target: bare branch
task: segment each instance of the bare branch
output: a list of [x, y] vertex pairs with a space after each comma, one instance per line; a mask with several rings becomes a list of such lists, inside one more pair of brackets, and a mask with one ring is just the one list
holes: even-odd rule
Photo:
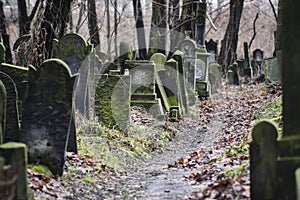
[[259, 11], [256, 15], [256, 16], [253, 22], [253, 35], [250, 41], [249, 45], [249, 49], [250, 49], [253, 42], [257, 33], [256, 30], [256, 22], [259, 16]]

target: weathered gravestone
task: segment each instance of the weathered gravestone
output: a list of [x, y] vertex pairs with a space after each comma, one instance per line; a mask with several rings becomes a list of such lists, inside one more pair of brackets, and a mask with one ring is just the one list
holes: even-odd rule
[[155, 65], [152, 61], [144, 60], [127, 60], [125, 63], [124, 68], [128, 70], [131, 77], [131, 106], [140, 106], [145, 108], [152, 113], [154, 117], [161, 118], [164, 113], [162, 106], [161, 99], [157, 98], [157, 94], [155, 91], [155, 85], [156, 81], [155, 78], [156, 70]]
[[253, 71], [254, 76], [256, 76], [261, 73], [262, 64], [264, 59], [264, 55], [263, 51], [259, 49], [255, 49], [253, 52], [253, 59], [251, 60], [251, 64]]
[[277, 57], [273, 58], [264, 59], [263, 68], [264, 68], [264, 72], [266, 76], [267, 79], [271, 81], [280, 81], [281, 79], [281, 71], [279, 65]]
[[30, 43], [31, 37], [31, 35], [29, 34], [25, 34], [16, 40], [13, 46], [13, 50], [15, 53], [16, 61], [16, 65], [22, 66], [26, 66], [27, 67], [29, 63], [29, 58], [31, 51], [32, 53], [32, 48]]
[[181, 105], [181, 107], [183, 114], [189, 114], [189, 110], [188, 105], [189, 105], [188, 92], [187, 92], [185, 72], [184, 59], [183, 53], [181, 51], [177, 50], [177, 52], [176, 50], [172, 56], [172, 59], [176, 60], [178, 65], [178, 72], [179, 82], [177, 83], [179, 86], [179, 102]]
[[216, 42], [211, 39], [207, 42], [206, 40], [205, 42], [205, 46], [208, 53], [210, 53], [210, 56], [208, 58], [208, 64], [212, 63], [216, 63], [217, 62], [218, 48], [218, 39]]
[[171, 119], [175, 121], [179, 118], [182, 113], [179, 101], [180, 97], [180, 92], [179, 77], [180, 75], [178, 69], [178, 64], [176, 60], [172, 59], [171, 59], [167, 61], [166, 60], [165, 67], [166, 71], [165, 75], [165, 79], [163, 80], [165, 89], [170, 105], [170, 115]]
[[198, 49], [197, 53], [196, 74], [196, 90], [197, 92], [199, 97], [205, 97], [207, 98], [210, 94], [210, 89], [211, 91], [209, 80], [209, 67], [208, 60], [207, 60], [210, 55], [211, 54], [206, 51], [205, 44], [205, 34], [206, 14], [207, 4], [205, 3], [198, 3], [198, 9], [196, 19], [196, 41]]
[[155, 66], [155, 71], [154, 69], [155, 76], [155, 80], [156, 84], [155, 91], [158, 95], [158, 98], [160, 98], [165, 109], [168, 113], [170, 110], [170, 104], [167, 95], [165, 91], [164, 84], [163, 80], [165, 79], [165, 74], [166, 72], [165, 67], [165, 63], [166, 59], [165, 55], [164, 55], [160, 53], [156, 53], [151, 56], [150, 60], [154, 62]]
[[3, 137], [3, 143], [11, 141], [19, 142], [19, 123], [20, 123], [18, 111], [18, 103], [17, 105], [18, 98], [18, 94], [16, 86], [13, 80], [6, 74], [0, 71], [0, 80], [4, 85], [5, 86], [7, 95], [6, 112], [5, 131]]
[[186, 37], [179, 46], [179, 49], [183, 52], [184, 56], [185, 78], [189, 100], [189, 106], [191, 106], [195, 104], [196, 97], [195, 93], [196, 81], [196, 62], [197, 56], [196, 51], [197, 53], [197, 47], [196, 42], [187, 36]]
[[[28, 186], [27, 171], [27, 149], [25, 144], [21, 143], [10, 142], [0, 145], [0, 158], [4, 158], [3, 159], [5, 163], [0, 164], [1, 169], [0, 170], [0, 181], [1, 185], [0, 190], [0, 199], [10, 199], [23, 200], [34, 199], [29, 196]], [[9, 172], [3, 172], [3, 166], [7, 166], [8, 170], [4, 170]], [[10, 191], [9, 195], [4, 192]]]
[[221, 88], [222, 84], [222, 83], [221, 66], [219, 64], [215, 63], [211, 63], [209, 66], [209, 81], [211, 85], [211, 91], [212, 93], [216, 93], [219, 88]]
[[275, 125], [267, 121], [263, 121], [254, 126], [252, 134], [253, 140], [250, 147], [250, 160], [251, 192], [251, 199], [255, 200], [262, 199], [300, 199], [299, 179], [299, 173], [297, 173], [300, 167], [300, 105], [299, 107], [300, 97], [299, 93], [300, 87], [300, 67], [299, 69], [300, 62], [299, 58], [300, 50], [300, 40], [298, 40], [300, 33], [300, 25], [298, 21], [300, 17], [300, 2], [296, 0], [282, 1], [283, 7], [282, 37], [282, 59], [283, 113], [283, 129], [280, 137]]
[[130, 76], [110, 75], [106, 74], [104, 75], [100, 75], [97, 86], [95, 96], [95, 113], [100, 123], [101, 124], [109, 128], [113, 128], [124, 132], [128, 131], [130, 123], [130, 103], [131, 85]]
[[5, 63], [2, 63], [0, 66], [0, 71], [8, 75], [13, 80], [16, 85], [17, 90], [18, 94], [18, 108], [20, 119], [22, 118], [23, 108], [23, 104], [25, 100], [27, 94], [27, 90], [28, 72], [28, 68], [9, 64]]
[[228, 81], [228, 84], [233, 85], [239, 85], [238, 67], [238, 66], [237, 62], [234, 62], [233, 64], [228, 67], [227, 77]]
[[7, 97], [5, 85], [3, 84], [1, 80], [0, 81], [0, 145], [3, 141], [5, 131], [6, 117], [6, 105]]
[[77, 76], [72, 74], [67, 65], [62, 60], [56, 59], [49, 59], [42, 64], [37, 70], [32, 67], [29, 68], [29, 86], [28, 97], [25, 103], [25, 108], [22, 121], [21, 130], [21, 141], [28, 145], [29, 163], [38, 163], [46, 165], [55, 175], [62, 175], [63, 171], [64, 159], [69, 133], [71, 132], [72, 118], [73, 113], [72, 107], [73, 89]]
[[75, 104], [76, 108], [83, 114], [88, 117], [90, 106], [90, 80], [91, 74], [94, 70], [95, 66], [91, 66], [90, 58], [89, 56], [92, 52], [93, 46], [87, 43], [85, 39], [80, 35], [73, 33], [64, 35], [59, 41], [54, 39], [53, 44], [53, 57], [61, 59], [68, 64], [71, 70], [72, 74], [79, 73], [79, 80], [78, 87], [76, 90]]

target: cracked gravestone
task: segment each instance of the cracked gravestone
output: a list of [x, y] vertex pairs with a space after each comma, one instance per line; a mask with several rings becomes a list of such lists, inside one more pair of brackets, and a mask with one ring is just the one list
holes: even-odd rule
[[25, 143], [28, 147], [29, 163], [39, 163], [45, 165], [56, 175], [62, 175], [66, 148], [72, 122], [72, 115], [75, 115], [72, 111], [73, 88], [77, 77], [76, 75], [72, 75], [70, 70], [66, 63], [58, 59], [49, 59], [44, 62], [37, 70], [32, 67], [29, 68], [29, 86], [28, 97], [25, 103], [25, 108], [22, 121], [21, 130], [21, 141]]

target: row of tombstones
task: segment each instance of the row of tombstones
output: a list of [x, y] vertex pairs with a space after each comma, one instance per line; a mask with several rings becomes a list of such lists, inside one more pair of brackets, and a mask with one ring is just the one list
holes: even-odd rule
[[247, 82], [253, 79], [266, 79], [270, 81], [280, 81], [280, 62], [276, 56], [275, 56], [271, 58], [264, 58], [264, 53], [261, 49], [256, 49], [254, 50], [252, 55], [252, 59], [250, 61], [249, 51], [247, 42], [245, 42], [244, 45], [244, 59], [236, 60], [233, 64], [228, 67], [227, 77], [228, 81], [229, 84], [234, 85], [239, 85], [241, 80], [239, 79], [244, 78]]
[[[128, 131], [130, 106], [135, 105], [142, 106], [159, 119], [165, 119], [166, 114], [176, 121], [180, 114], [189, 114], [189, 107], [195, 103], [195, 86], [188, 85], [195, 80], [195, 71], [192, 75], [186, 72], [184, 64], [184, 54], [180, 51], [176, 51], [168, 61], [163, 54], [154, 54], [149, 61], [132, 61], [132, 53], [130, 45], [122, 42], [120, 46], [121, 56], [119, 60], [121, 68], [117, 68], [113, 63], [102, 63], [92, 46], [85, 41], [79, 34], [67, 34], [60, 41], [54, 40], [53, 45], [53, 54], [55, 58], [47, 60], [40, 66], [35, 67], [31, 66], [27, 67], [2, 63], [0, 69], [0, 91], [1, 97], [0, 108], [1, 142], [7, 142], [12, 141], [25, 143], [28, 148], [29, 162], [34, 163], [38, 162], [47, 166], [54, 174], [61, 175], [63, 170], [65, 150], [77, 152], [75, 121], [75, 110], [78, 110], [88, 118], [97, 118], [101, 124], [124, 131]], [[23, 52], [24, 58], [26, 58], [29, 38], [24, 38], [19, 42], [19, 47], [13, 47], [19, 52]]]

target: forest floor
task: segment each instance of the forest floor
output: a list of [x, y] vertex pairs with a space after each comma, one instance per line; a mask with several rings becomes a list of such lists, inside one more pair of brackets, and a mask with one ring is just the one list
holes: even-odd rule
[[162, 199], [250, 199], [250, 178], [249, 145], [251, 141], [251, 131], [255, 122], [263, 118], [273, 119], [281, 128], [282, 124], [281, 99], [281, 85], [276, 83], [269, 84], [263, 83], [250, 83], [237, 86], [224, 85], [221, 89], [208, 100], [199, 99], [193, 110], [193, 117], [183, 117], [177, 122], [158, 122], [140, 108], [133, 108], [131, 114], [132, 130], [128, 133], [121, 133], [100, 127], [79, 117], [77, 120], [80, 125], [78, 129], [78, 144], [79, 154], [67, 153], [66, 160], [66, 168], [62, 177], [55, 177], [32, 168], [28, 169], [29, 187], [33, 190], [35, 199], [147, 199], [151, 200]]

